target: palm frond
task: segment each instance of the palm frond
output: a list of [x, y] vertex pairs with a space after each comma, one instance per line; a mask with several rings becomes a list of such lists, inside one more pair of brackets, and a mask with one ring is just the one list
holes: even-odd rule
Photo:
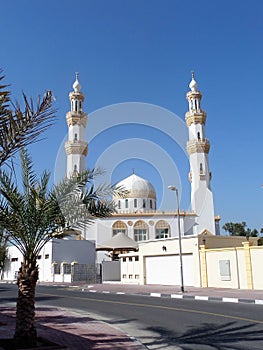
[[[38, 140], [40, 135], [50, 127], [54, 122], [55, 116], [55, 112], [52, 107], [52, 94], [49, 90], [42, 98], [38, 97], [36, 108], [34, 105], [32, 99], [28, 100], [27, 96], [23, 93], [24, 107], [23, 112], [17, 101], [12, 105], [10, 98], [10, 92], [6, 90], [7, 86], [5, 85], [0, 85], [0, 167], [12, 156], [20, 149]], [[0, 81], [5, 77], [1, 74]]]

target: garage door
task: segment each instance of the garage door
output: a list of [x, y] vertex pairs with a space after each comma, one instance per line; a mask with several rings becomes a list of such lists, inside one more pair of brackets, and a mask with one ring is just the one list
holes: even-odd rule
[[[179, 256], [161, 256], [159, 257], [146, 257], [146, 283], [149, 284], [174, 285], [181, 285], [180, 268], [180, 261]], [[189, 286], [194, 286], [194, 278], [193, 257], [191, 253], [187, 255], [183, 255], [183, 267], [184, 285]]]

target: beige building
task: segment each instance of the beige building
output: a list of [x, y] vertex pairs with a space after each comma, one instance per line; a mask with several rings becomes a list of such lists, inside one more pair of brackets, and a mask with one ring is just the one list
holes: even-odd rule
[[[254, 289], [263, 289], [263, 283], [261, 275], [261, 267], [260, 262], [263, 258], [263, 247], [257, 246], [257, 238], [250, 238], [249, 242], [243, 237], [238, 237], [216, 236], [209, 234], [204, 234], [193, 237], [182, 237], [182, 244], [183, 277], [185, 286], [229, 288]], [[139, 248], [137, 252], [130, 253], [121, 255], [121, 283], [149, 284], [174, 285], [180, 285], [181, 281], [180, 269], [179, 246], [179, 242], [178, 238], [173, 238], [150, 241], [139, 244]]]

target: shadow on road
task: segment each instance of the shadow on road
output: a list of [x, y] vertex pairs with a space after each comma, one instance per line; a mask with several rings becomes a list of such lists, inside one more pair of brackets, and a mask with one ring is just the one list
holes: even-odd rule
[[234, 350], [263, 349], [263, 334], [262, 329], [256, 328], [257, 324], [247, 324], [240, 326], [235, 325], [237, 322], [230, 322], [223, 325], [214, 325], [205, 323], [198, 327], [194, 327], [187, 331], [181, 335], [176, 334], [176, 333], [160, 327], [149, 327], [144, 330], [156, 333], [156, 337], [154, 340], [151, 336], [152, 341], [147, 341], [147, 346], [154, 346], [154, 349], [158, 349], [160, 350], [172, 345], [177, 346], [185, 350], [191, 350], [196, 349], [200, 350], [204, 349], [225, 350]]

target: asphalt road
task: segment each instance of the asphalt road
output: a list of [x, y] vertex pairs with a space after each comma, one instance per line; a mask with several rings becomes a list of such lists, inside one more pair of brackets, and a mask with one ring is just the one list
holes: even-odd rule
[[[113, 324], [135, 337], [150, 349], [167, 349], [228, 350], [263, 350], [263, 306], [250, 304], [238, 304], [203, 301], [161, 298], [156, 298], [145, 296], [109, 294], [84, 292], [80, 290], [57, 287], [37, 286], [36, 305], [41, 306], [45, 305], [77, 310], [90, 316]], [[0, 284], [0, 305], [15, 302], [17, 293], [17, 285]]]

